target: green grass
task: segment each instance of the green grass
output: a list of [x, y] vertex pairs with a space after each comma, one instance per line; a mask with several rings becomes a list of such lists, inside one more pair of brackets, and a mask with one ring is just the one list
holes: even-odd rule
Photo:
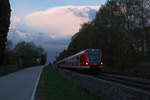
[[44, 76], [45, 88], [45, 93], [46, 91], [45, 95], [47, 99], [48, 100], [96, 100], [99, 98], [89, 95], [76, 86], [76, 85], [73, 81], [69, 80], [62, 76], [51, 67], [53, 66], [48, 66], [44, 68], [44, 74], [43, 72]]

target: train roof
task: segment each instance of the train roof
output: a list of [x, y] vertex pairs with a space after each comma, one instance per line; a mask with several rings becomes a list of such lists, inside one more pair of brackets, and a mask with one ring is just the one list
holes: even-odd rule
[[57, 62], [58, 63], [59, 63], [66, 60], [70, 59], [74, 57], [82, 54], [87, 50], [87, 51], [92, 50], [99, 50], [101, 49], [96, 49], [88, 48], [90, 49], [86, 49], [77, 53], [73, 55], [63, 59]]
[[83, 54], [86, 50], [82, 50], [84, 51], [81, 51], [73, 55], [63, 59], [57, 62], [59, 63], [63, 61], [67, 60], [79, 55]]

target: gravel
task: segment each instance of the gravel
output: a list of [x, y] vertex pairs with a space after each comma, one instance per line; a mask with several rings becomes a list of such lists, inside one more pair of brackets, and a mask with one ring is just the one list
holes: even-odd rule
[[108, 81], [101, 79], [96, 78], [91, 76], [85, 75], [80, 74], [75, 72], [64, 70], [59, 69], [59, 72], [66, 77], [72, 80], [76, 83], [77, 83], [78, 86], [86, 91], [91, 94], [94, 95], [102, 97], [107, 100], [150, 100], [150, 93], [148, 92], [147, 92], [137, 89], [129, 87], [126, 86], [118, 83], [113, 83], [115, 82]]

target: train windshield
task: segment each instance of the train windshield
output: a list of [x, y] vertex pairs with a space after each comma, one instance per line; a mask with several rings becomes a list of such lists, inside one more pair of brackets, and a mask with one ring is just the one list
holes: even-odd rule
[[88, 52], [89, 62], [95, 62], [93, 63], [100, 62], [100, 50], [98, 49], [89, 49], [87, 50]]

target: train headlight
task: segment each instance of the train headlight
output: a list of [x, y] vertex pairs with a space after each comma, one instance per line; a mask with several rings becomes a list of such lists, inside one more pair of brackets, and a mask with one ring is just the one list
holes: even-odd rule
[[88, 62], [86, 62], [86, 65], [88, 65]]
[[103, 62], [100, 63], [103, 64]]

